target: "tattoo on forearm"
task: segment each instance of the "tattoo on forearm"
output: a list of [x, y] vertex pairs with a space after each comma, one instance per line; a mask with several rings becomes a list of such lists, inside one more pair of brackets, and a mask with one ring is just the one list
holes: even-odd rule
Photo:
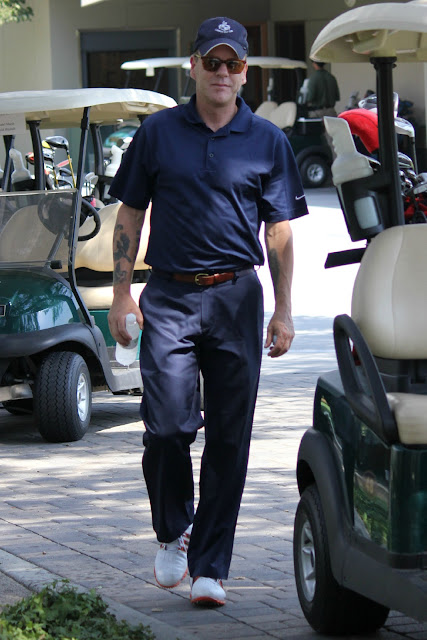
[[118, 284], [126, 281], [126, 280], [128, 276], [128, 272], [125, 270], [120, 269], [120, 265], [118, 262], [115, 266], [113, 274], [113, 284]]
[[130, 240], [128, 235], [125, 232], [124, 234], [122, 225], [116, 225], [114, 234], [115, 244], [116, 249], [113, 254], [114, 262], [121, 260], [122, 258], [126, 259], [130, 264], [132, 261], [128, 253], [130, 245]]
[[116, 251], [114, 254], [114, 259], [119, 260], [122, 258], [126, 259], [129, 262], [131, 262], [131, 259], [128, 253], [130, 245], [130, 240], [127, 234], [122, 233], [119, 239], [116, 244]]
[[279, 280], [280, 268], [277, 252], [275, 249], [271, 249], [268, 253], [268, 259], [273, 285], [274, 290], [276, 293]]
[[[114, 232], [114, 244], [113, 257], [115, 265], [113, 275], [113, 284], [119, 284], [128, 280], [134, 264], [138, 250], [140, 241], [141, 233], [140, 228], [136, 231], [134, 251], [130, 252], [131, 242], [129, 236], [124, 230], [123, 225], [117, 223]], [[121, 262], [123, 258], [130, 266], [130, 271], [126, 267], [126, 263]]]

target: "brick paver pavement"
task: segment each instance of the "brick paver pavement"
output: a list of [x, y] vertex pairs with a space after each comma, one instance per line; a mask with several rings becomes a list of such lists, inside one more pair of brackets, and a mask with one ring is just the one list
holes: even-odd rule
[[[294, 580], [292, 556], [293, 521], [298, 498], [295, 476], [295, 464], [300, 438], [311, 422], [313, 395], [318, 374], [335, 367], [331, 331], [333, 314], [347, 311], [356, 266], [322, 271], [326, 253], [351, 246], [335, 192], [331, 189], [308, 190], [307, 194], [311, 215], [293, 222], [295, 253], [294, 296], [293, 302], [297, 335], [290, 353], [274, 362], [264, 356], [255, 418], [248, 477], [239, 518], [230, 577], [226, 584], [228, 604], [219, 610], [198, 609], [189, 604], [189, 581], [171, 591], [157, 588], [153, 575], [153, 560], [158, 547], [152, 531], [149, 505], [141, 470], [142, 426], [138, 416], [139, 398], [95, 394], [92, 423], [88, 433], [79, 443], [46, 444], [31, 426], [31, 419], [12, 416], [0, 408], [0, 605], [25, 595], [26, 587], [37, 588], [56, 577], [66, 578], [83, 589], [96, 587], [120, 618], [150, 624], [158, 640], [198, 638], [202, 640], [296, 638], [306, 640], [316, 638], [300, 611]], [[391, 638], [427, 639], [427, 626], [393, 612], [382, 630], [374, 637], [384, 640]], [[258, 272], [264, 287], [266, 310], [272, 309], [272, 291], [266, 266]], [[202, 430], [192, 449], [196, 478], [204, 439]], [[329, 317], [313, 317], [313, 312]]]
[[[153, 562], [157, 547], [152, 531], [149, 504], [140, 466], [142, 425], [138, 414], [139, 398], [95, 394], [91, 427], [82, 441], [66, 444], [47, 444], [31, 426], [31, 418], [12, 416], [0, 409], [0, 452], [1, 458], [0, 501], [0, 598], [3, 602], [17, 582], [34, 589], [58, 575], [85, 589], [94, 587], [109, 601], [119, 617], [149, 623], [159, 640], [196, 637], [204, 640], [239, 639], [315, 638], [299, 607], [293, 575], [292, 548], [293, 520], [298, 498], [295, 476], [295, 464], [299, 440], [311, 421], [313, 395], [318, 373], [335, 367], [330, 318], [296, 317], [295, 321], [297, 333], [292, 350], [283, 358], [273, 361], [264, 355], [259, 395], [256, 411], [248, 477], [239, 518], [230, 578], [227, 582], [227, 605], [214, 611], [196, 608], [189, 603], [189, 581], [170, 591], [156, 587], [153, 575]], [[382, 640], [390, 638], [427, 639], [427, 626], [393, 612], [386, 625], [376, 636]], [[197, 476], [203, 442], [203, 430], [193, 447], [194, 468]]]

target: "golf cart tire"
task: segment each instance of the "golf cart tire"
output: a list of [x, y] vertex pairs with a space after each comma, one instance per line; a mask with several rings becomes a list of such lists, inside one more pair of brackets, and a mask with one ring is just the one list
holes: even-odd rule
[[294, 566], [297, 591], [301, 607], [306, 618], [313, 629], [321, 634], [340, 635], [371, 633], [382, 627], [388, 617], [389, 609], [339, 585], [332, 575], [326, 526], [320, 496], [316, 485], [312, 484], [305, 489], [302, 495], [296, 512], [294, 532]]
[[41, 364], [36, 380], [34, 398], [34, 417], [37, 428], [44, 439], [50, 442], [68, 442], [80, 440], [87, 430], [91, 419], [92, 397], [91, 381], [89, 371], [84, 359], [78, 353], [65, 352], [53, 352], [47, 355]]
[[300, 169], [301, 178], [303, 183], [303, 186], [309, 188], [317, 188], [323, 186], [328, 178], [330, 171], [329, 166], [325, 158], [318, 156], [308, 156], [301, 162]]

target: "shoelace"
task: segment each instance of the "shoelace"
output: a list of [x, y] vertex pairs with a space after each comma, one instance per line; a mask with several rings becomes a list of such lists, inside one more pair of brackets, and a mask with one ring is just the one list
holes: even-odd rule
[[160, 548], [167, 550], [172, 546], [178, 551], [182, 551], [187, 553], [190, 539], [190, 533], [184, 532], [177, 540], [172, 543], [161, 543]]
[[[211, 578], [211, 580], [212, 580], [218, 584], [223, 588], [223, 583], [222, 579], [217, 579]], [[194, 583], [201, 577], [199, 576], [198, 576], [193, 579], [192, 580], [192, 584], [196, 584]]]

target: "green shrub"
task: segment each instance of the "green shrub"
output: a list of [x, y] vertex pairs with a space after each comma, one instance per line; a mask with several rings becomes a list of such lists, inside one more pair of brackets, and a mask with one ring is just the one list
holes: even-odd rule
[[118, 621], [115, 616], [107, 611], [108, 606], [94, 590], [87, 593], [80, 593], [65, 580], [60, 583], [56, 582], [43, 588], [40, 592], [23, 599], [14, 605], [6, 606], [0, 614], [0, 640], [155, 640], [150, 628], [142, 625], [131, 627], [124, 621]]

